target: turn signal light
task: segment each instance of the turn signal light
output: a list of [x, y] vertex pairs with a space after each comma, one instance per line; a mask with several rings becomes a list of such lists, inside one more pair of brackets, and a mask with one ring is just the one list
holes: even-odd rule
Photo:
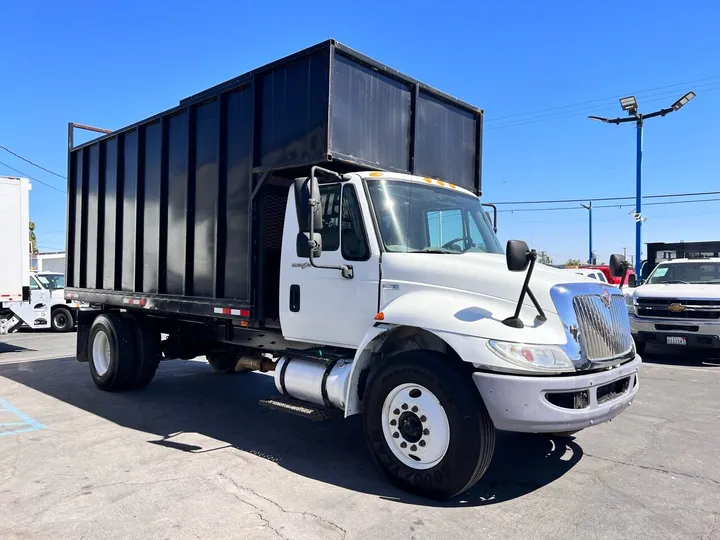
[[374, 318], [375, 320], [382, 321], [384, 320], [384, 314], [383, 312], [378, 312]]

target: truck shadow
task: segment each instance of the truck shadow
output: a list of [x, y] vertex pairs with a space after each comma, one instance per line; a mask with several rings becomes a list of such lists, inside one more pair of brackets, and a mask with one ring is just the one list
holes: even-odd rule
[[720, 350], [714, 350], [692, 349], [686, 350], [681, 347], [673, 347], [648, 345], [646, 350], [642, 357], [643, 363], [652, 364], [682, 366], [697, 367], [716, 368], [720, 371]]
[[[276, 394], [272, 377], [256, 373], [225, 375], [215, 374], [205, 363], [180, 361], [162, 362], [154, 382], [144, 390], [115, 394], [100, 392], [92, 383], [86, 365], [68, 359], [0, 365], [0, 375], [122, 426], [150, 434], [147, 442], [179, 451], [202, 454], [230, 447], [268, 459], [290, 471], [319, 481], [398, 502], [418, 505], [451, 507], [492, 505], [523, 496], [552, 482], [573, 468], [582, 459], [582, 449], [572, 440], [536, 435], [498, 432], [495, 456], [488, 472], [476, 486], [452, 500], [440, 503], [408, 494], [394, 487], [374, 468], [365, 445], [360, 416], [315, 423], [305, 419], [260, 407], [258, 399]], [[183, 434], [201, 434], [189, 444]], [[194, 441], [206, 441], [205, 437], [212, 439], [207, 448]]]

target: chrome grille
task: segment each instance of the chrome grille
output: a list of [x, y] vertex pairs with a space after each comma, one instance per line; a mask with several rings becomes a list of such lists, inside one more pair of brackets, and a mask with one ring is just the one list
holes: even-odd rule
[[625, 301], [622, 294], [611, 294], [608, 290], [604, 290], [600, 293], [582, 295], [573, 297], [573, 305], [577, 319], [580, 341], [584, 355], [587, 359], [594, 362], [611, 360], [627, 354], [632, 350], [633, 346], [629, 320]]

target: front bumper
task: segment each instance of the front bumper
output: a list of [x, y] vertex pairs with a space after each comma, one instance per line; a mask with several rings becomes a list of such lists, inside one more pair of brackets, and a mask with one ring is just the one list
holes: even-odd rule
[[688, 319], [676, 319], [661, 317], [639, 317], [634, 314], [630, 314], [631, 331], [636, 341], [663, 345], [667, 343], [667, 336], [681, 336], [686, 338], [688, 348], [720, 348], [720, 320]]
[[[637, 374], [642, 360], [637, 355], [634, 360], [616, 368], [582, 375], [566, 376], [522, 376], [483, 372], [474, 373], [473, 378], [496, 428], [500, 430], [523, 432], [553, 432], [574, 431], [609, 421], [626, 409], [636, 396], [639, 386]], [[556, 403], [569, 395], [577, 395], [588, 402], [584, 408], [567, 408], [548, 401], [549, 394]]]

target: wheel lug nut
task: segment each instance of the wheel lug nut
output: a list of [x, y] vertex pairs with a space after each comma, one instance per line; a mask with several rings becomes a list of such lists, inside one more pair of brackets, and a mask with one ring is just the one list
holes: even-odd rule
[[408, 405], [404, 403], [404, 405], [403, 403], [401, 407], [403, 410], [407, 410], [408, 409]]
[[390, 425], [393, 426], [395, 426], [397, 423], [398, 422], [394, 419], [390, 421]]
[[400, 410], [396, 408], [397, 409], [394, 409], [393, 413], [394, 415], [398, 415], [400, 414]]
[[429, 433], [429, 428], [428, 430], [427, 428], [423, 430], [423, 434], [425, 435], [429, 435], [430, 431]]
[[395, 439], [399, 438], [399, 434], [400, 433], [396, 432], [392, 435]]
[[400, 447], [404, 449], [405, 448], [407, 447], [407, 443], [406, 442], [402, 442], [400, 445]]
[[410, 448], [411, 451], [417, 451], [417, 447], [416, 445], [412, 445]]
[[415, 413], [418, 412], [418, 408], [417, 406], [413, 406], [411, 409], [411, 411]]
[[427, 419], [425, 415], [421, 415], [423, 416], [420, 416], [420, 421], [422, 422], [426, 422]]
[[422, 440], [418, 442], [419, 446], [424, 447], [426, 446], [426, 442], [423, 440]]

